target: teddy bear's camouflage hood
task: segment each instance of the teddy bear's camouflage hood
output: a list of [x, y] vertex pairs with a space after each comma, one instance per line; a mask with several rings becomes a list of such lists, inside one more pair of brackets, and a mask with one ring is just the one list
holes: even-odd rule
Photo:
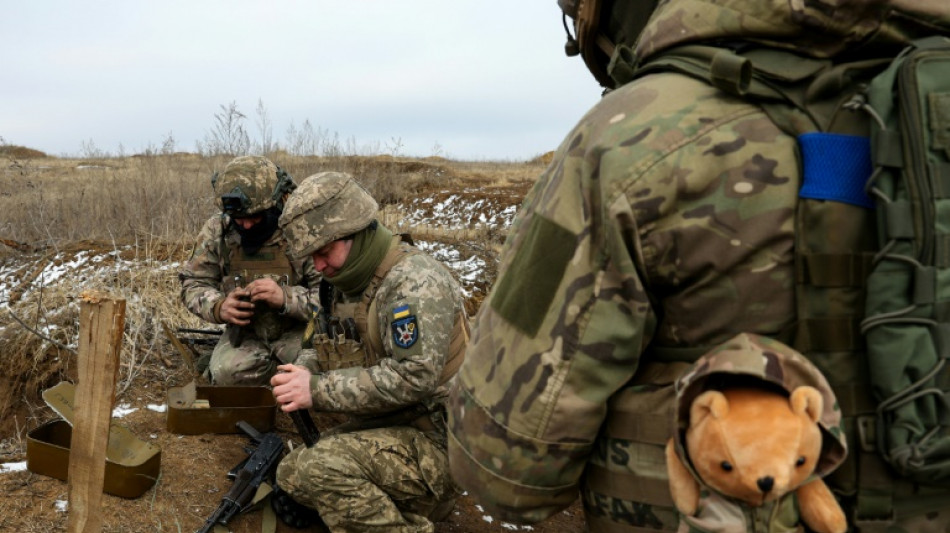
[[768, 338], [750, 334], [740, 334], [715, 348], [696, 361], [690, 369], [677, 380], [674, 413], [675, 442], [679, 455], [685, 459], [685, 434], [689, 424], [689, 411], [693, 400], [706, 390], [717, 389], [727, 384], [737, 384], [764, 383], [766, 387], [779, 388], [789, 393], [799, 386], [806, 385], [816, 388], [823, 397], [823, 411], [818, 423], [822, 430], [823, 442], [822, 453], [815, 470], [816, 475], [823, 476], [832, 471], [843, 462], [847, 454], [845, 436], [841, 424], [841, 413], [834, 394], [828, 382], [816, 367], [796, 351], [782, 343]]
[[661, 0], [636, 45], [636, 57], [644, 58], [675, 45], [699, 42], [745, 40], [793, 50], [809, 56], [829, 57], [851, 48], [869, 43], [880, 44], [902, 44], [941, 28], [944, 33], [950, 29], [950, 1], [944, 0]]

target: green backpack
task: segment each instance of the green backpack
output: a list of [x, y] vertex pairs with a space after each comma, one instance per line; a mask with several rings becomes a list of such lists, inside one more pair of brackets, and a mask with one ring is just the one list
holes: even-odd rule
[[866, 317], [860, 326], [867, 339], [870, 378], [878, 404], [875, 434], [878, 448], [901, 475], [926, 483], [950, 484], [950, 368], [946, 368], [950, 350], [950, 38], [934, 37], [916, 42], [870, 83], [865, 99], [855, 101], [856, 105], [872, 114], [872, 147], [874, 173], [866, 186], [877, 202], [878, 238], [879, 250], [867, 284]]
[[828, 478], [840, 495], [853, 499], [856, 524], [886, 524], [895, 517], [894, 500], [925, 499], [933, 492], [937, 502], [945, 502], [950, 482], [950, 370], [945, 365], [950, 353], [950, 37], [936, 36], [916, 41], [897, 56], [869, 58], [846, 63], [804, 57], [785, 51], [743, 44], [729, 48], [698, 45], [679, 46], [637, 65], [617, 52], [609, 69], [618, 82], [655, 72], [674, 71], [704, 80], [728, 93], [756, 102], [785, 132], [798, 137], [803, 176], [796, 222], [796, 275], [797, 325], [779, 338], [806, 355], [826, 375], [838, 398], [851, 453], [847, 462]]

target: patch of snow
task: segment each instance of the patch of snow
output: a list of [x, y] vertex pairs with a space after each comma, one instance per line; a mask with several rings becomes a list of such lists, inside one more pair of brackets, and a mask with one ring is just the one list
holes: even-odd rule
[[7, 463], [0, 463], [0, 474], [11, 472], [25, 471], [27, 467], [27, 464], [24, 460], [23, 462]]
[[138, 408], [132, 407], [128, 404], [121, 404], [116, 406], [112, 412], [112, 418], [122, 418], [138, 410]]
[[149, 404], [145, 407], [152, 411], [162, 413], [166, 412], [167, 408], [167, 404]]

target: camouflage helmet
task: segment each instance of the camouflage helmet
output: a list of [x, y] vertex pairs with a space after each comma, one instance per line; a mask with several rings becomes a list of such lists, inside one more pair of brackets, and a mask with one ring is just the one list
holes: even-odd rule
[[217, 205], [222, 211], [232, 217], [243, 217], [250, 216], [275, 206], [280, 210], [283, 206], [283, 196], [297, 188], [291, 176], [267, 158], [259, 156], [240, 156], [229, 162], [223, 171], [214, 173], [212, 177], [212, 186], [215, 192]]
[[369, 226], [376, 217], [378, 205], [374, 198], [349, 174], [340, 172], [322, 172], [306, 178], [288, 200], [279, 221], [279, 226], [288, 242], [290, 254], [296, 259], [307, 257], [331, 242], [343, 238]]

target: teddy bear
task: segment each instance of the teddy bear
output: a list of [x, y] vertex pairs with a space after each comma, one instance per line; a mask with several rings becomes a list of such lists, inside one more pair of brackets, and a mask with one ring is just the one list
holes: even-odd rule
[[[815, 386], [787, 381], [805, 373], [788, 371], [790, 365], [811, 365], [799, 353], [770, 339], [746, 336], [697, 363], [697, 370], [680, 378], [679, 389], [687, 394], [680, 398], [677, 433], [666, 444], [667, 473], [674, 504], [682, 515], [681, 522], [703, 531], [743, 531], [748, 520], [769, 520], [768, 531], [801, 531], [799, 520], [817, 533], [843, 533], [848, 527], [844, 512], [821, 477], [842, 461], [846, 450], [832, 431], [827, 431], [827, 415], [837, 416], [836, 406], [825, 407], [834, 399], [817, 369], [807, 369], [815, 374]], [[827, 455], [829, 449], [836, 455], [830, 464]], [[729, 371], [715, 372], [716, 365]], [[760, 373], [755, 378], [744, 372]], [[770, 371], [784, 380], [769, 376]]]

